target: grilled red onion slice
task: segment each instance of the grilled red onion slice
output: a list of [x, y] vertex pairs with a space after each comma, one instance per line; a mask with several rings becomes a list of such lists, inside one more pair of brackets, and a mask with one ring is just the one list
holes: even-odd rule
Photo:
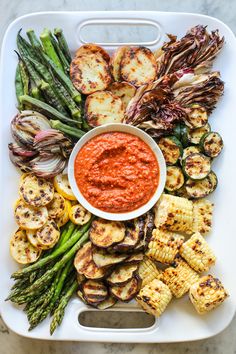
[[19, 146], [19, 145], [15, 143], [11, 143], [8, 145], [10, 152], [11, 150], [13, 154], [17, 156], [30, 157], [37, 155], [37, 151], [24, 148], [23, 146]]
[[32, 171], [39, 177], [47, 178], [51, 178], [62, 172], [66, 166], [66, 161], [62, 156], [58, 155], [50, 155], [52, 156], [45, 157], [39, 156], [32, 160], [30, 164], [31, 168]]

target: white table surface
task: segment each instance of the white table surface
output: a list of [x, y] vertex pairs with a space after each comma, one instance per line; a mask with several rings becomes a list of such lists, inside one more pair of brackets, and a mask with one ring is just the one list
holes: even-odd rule
[[[206, 340], [194, 342], [170, 344], [114, 344], [66, 342], [57, 342], [33, 340], [21, 337], [11, 332], [0, 319], [0, 354], [70, 354], [74, 353], [85, 354], [124, 354], [128, 353], [147, 354], [158, 354], [156, 353], [171, 354], [195, 353], [204, 354], [236, 354], [236, 316], [230, 326], [217, 336]], [[195, 12], [205, 14], [216, 17], [220, 19], [230, 26], [232, 30], [236, 33], [236, 0], [50, 0], [0, 0], [0, 42], [9, 23], [17, 17], [27, 13], [41, 11], [79, 10], [83, 11], [90, 10], [149, 10], [191, 12]]]

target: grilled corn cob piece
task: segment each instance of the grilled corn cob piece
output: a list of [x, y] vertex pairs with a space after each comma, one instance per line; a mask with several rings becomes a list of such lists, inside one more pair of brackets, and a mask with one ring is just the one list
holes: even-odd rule
[[156, 261], [158, 261], [162, 263], [168, 263], [166, 264], [173, 262], [175, 257], [184, 241], [184, 237], [169, 231], [157, 229], [153, 230], [153, 231], [151, 239], [148, 245], [148, 249], [146, 253], [147, 256], [152, 259]]
[[212, 203], [208, 200], [203, 199], [199, 199], [199, 200], [193, 202], [193, 226], [192, 230], [195, 234], [195, 232], [200, 232], [203, 236], [211, 230], [212, 223], [213, 203]]
[[179, 298], [183, 296], [189, 289], [191, 285], [198, 281], [199, 277], [199, 276], [184, 260], [179, 257], [175, 261], [172, 265], [172, 266], [165, 269], [161, 276], [161, 280], [169, 287], [173, 295], [177, 298]]
[[193, 205], [192, 201], [188, 200], [188, 199], [171, 195], [163, 194], [159, 201], [156, 205], [155, 210], [155, 226], [158, 228], [181, 232], [188, 234], [192, 234], [193, 212]]
[[198, 272], [208, 271], [211, 266], [215, 264], [216, 258], [213, 252], [205, 240], [198, 231], [197, 233], [193, 234], [180, 248], [179, 252], [181, 256], [185, 259], [192, 268]]
[[142, 287], [146, 285], [152, 281], [153, 279], [157, 279], [160, 276], [161, 272], [157, 267], [155, 263], [150, 259], [146, 257], [140, 262], [138, 270], [138, 274], [141, 279], [142, 283]]
[[136, 297], [136, 299], [139, 304], [144, 310], [144, 311], [157, 317], [158, 317], [163, 313], [166, 308], [172, 297], [171, 291], [170, 290], [166, 284], [165, 284], [161, 281], [155, 278], [152, 282], [144, 286]]
[[195, 283], [190, 287], [189, 294], [190, 299], [199, 314], [204, 314], [220, 305], [229, 295], [227, 291], [224, 288], [220, 280], [216, 278], [211, 275], [207, 275], [202, 277]]

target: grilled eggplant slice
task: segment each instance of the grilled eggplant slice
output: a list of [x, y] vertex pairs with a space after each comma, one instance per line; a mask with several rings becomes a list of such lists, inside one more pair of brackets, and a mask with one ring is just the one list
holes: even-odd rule
[[108, 88], [108, 90], [114, 94], [114, 95], [119, 97], [121, 99], [125, 109], [130, 101], [134, 96], [136, 92], [136, 88], [134, 86], [127, 82], [113, 82]]
[[92, 257], [94, 262], [98, 268], [103, 267], [105, 267], [113, 265], [120, 263], [125, 260], [128, 256], [125, 254], [116, 254], [118, 253], [111, 254], [106, 252], [106, 250], [94, 247], [92, 253]]
[[210, 158], [200, 153], [195, 153], [188, 156], [187, 156], [183, 162], [183, 170], [186, 176], [194, 180], [200, 180], [205, 178], [210, 173], [211, 169], [211, 162]]
[[116, 304], [117, 300], [117, 299], [112, 296], [108, 296], [108, 298], [107, 298], [103, 301], [98, 303], [96, 307], [97, 308], [100, 310], [105, 310], [109, 308], [114, 306]]
[[91, 279], [103, 279], [107, 272], [107, 266], [106, 268], [102, 267], [98, 267], [93, 260], [92, 246], [91, 242], [87, 242], [77, 253], [74, 260], [74, 265], [76, 269], [79, 274], [83, 274], [86, 278]]
[[144, 254], [141, 252], [137, 253], [135, 253], [130, 255], [129, 257], [124, 260], [124, 264], [137, 264], [143, 260]]
[[110, 221], [106, 220], [99, 218], [101, 219], [94, 220], [90, 229], [90, 233], [89, 234], [91, 242], [96, 246], [103, 248], [106, 248], [112, 245], [120, 242], [124, 239], [125, 235], [125, 227], [123, 223], [122, 222]]
[[105, 60], [101, 53], [97, 52], [96, 53], [88, 52], [86, 54], [76, 55], [73, 59], [70, 66], [70, 76], [73, 83], [77, 90], [84, 94], [91, 94], [97, 91], [106, 89], [112, 81], [112, 77], [110, 73], [109, 63]]
[[140, 280], [138, 276], [134, 276], [129, 282], [122, 286], [115, 285], [110, 287], [110, 291], [113, 296], [119, 300], [126, 302], [130, 301], [131, 300], [135, 297], [139, 290], [140, 286]]
[[136, 264], [130, 264], [128, 265], [121, 265], [117, 267], [116, 268], [106, 279], [109, 284], [113, 286], [114, 285], [118, 285], [120, 286], [125, 284], [130, 281], [134, 274], [137, 270], [138, 269], [138, 265]]
[[121, 123], [124, 118], [125, 110], [121, 99], [110, 92], [106, 91], [98, 91], [88, 96], [85, 103], [85, 113], [87, 121], [90, 126], [94, 127], [109, 123]]
[[47, 206], [49, 217], [54, 218], [52, 219], [59, 218], [65, 213], [66, 209], [66, 203], [64, 197], [58, 193], [54, 193], [54, 195], [53, 199]]
[[152, 236], [152, 232], [155, 227], [154, 222], [155, 216], [153, 210], [149, 210], [145, 215], [144, 230], [144, 236], [145, 248], [146, 248]]
[[132, 84], [137, 87], [153, 82], [155, 80], [156, 76], [157, 67], [154, 55], [153, 54], [150, 49], [143, 47], [133, 47], [126, 50], [121, 60], [120, 67], [120, 71], [122, 79]]
[[140, 222], [138, 219], [134, 219], [134, 220], [128, 222], [126, 228], [125, 232], [125, 236], [122, 242], [119, 243], [114, 246], [113, 245], [113, 250], [116, 251], [121, 252], [125, 252], [133, 249], [139, 241], [143, 231], [144, 230], [140, 229]]
[[35, 208], [31, 206], [26, 204], [22, 201], [19, 201], [15, 207], [14, 214], [15, 214], [15, 218], [17, 223], [22, 229], [33, 230], [41, 228], [47, 221], [48, 219], [48, 212], [46, 207]]
[[24, 178], [20, 180], [20, 186], [19, 191], [21, 198], [25, 203], [29, 205], [37, 208], [38, 207], [44, 206], [48, 204], [53, 200], [54, 194], [54, 189], [52, 183], [42, 178], [38, 178], [37, 176], [31, 174], [27, 174]]
[[120, 69], [121, 61], [124, 55], [128, 48], [129, 47], [123, 46], [116, 50], [111, 58], [111, 72], [115, 81], [121, 81]]
[[82, 288], [83, 296], [86, 302], [89, 304], [94, 306], [103, 301], [108, 297], [108, 290], [104, 283], [102, 281], [88, 280], [82, 284]]

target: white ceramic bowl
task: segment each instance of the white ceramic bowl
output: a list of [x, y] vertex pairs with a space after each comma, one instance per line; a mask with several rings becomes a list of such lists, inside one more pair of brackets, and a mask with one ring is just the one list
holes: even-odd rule
[[[166, 178], [166, 166], [164, 158], [162, 153], [160, 149], [156, 143], [148, 134], [136, 127], [129, 125], [115, 123], [117, 124], [109, 124], [103, 125], [93, 129], [85, 134], [77, 143], [74, 148], [70, 156], [68, 167], [68, 176], [70, 185], [74, 194], [81, 205], [88, 210], [93, 214], [97, 216], [108, 220], [121, 221], [132, 219], [138, 217], [146, 212], [152, 208], [159, 198], [164, 189]], [[74, 165], [75, 159], [79, 151], [83, 145], [96, 136], [110, 131], [116, 131], [129, 133], [134, 135], [142, 139], [151, 149], [154, 153], [158, 162], [160, 171], [159, 182], [158, 186], [154, 194], [150, 200], [144, 205], [139, 208], [129, 212], [123, 213], [111, 213], [103, 211], [91, 205], [85, 198], [80, 191], [78, 187], [75, 179], [74, 170]]]

